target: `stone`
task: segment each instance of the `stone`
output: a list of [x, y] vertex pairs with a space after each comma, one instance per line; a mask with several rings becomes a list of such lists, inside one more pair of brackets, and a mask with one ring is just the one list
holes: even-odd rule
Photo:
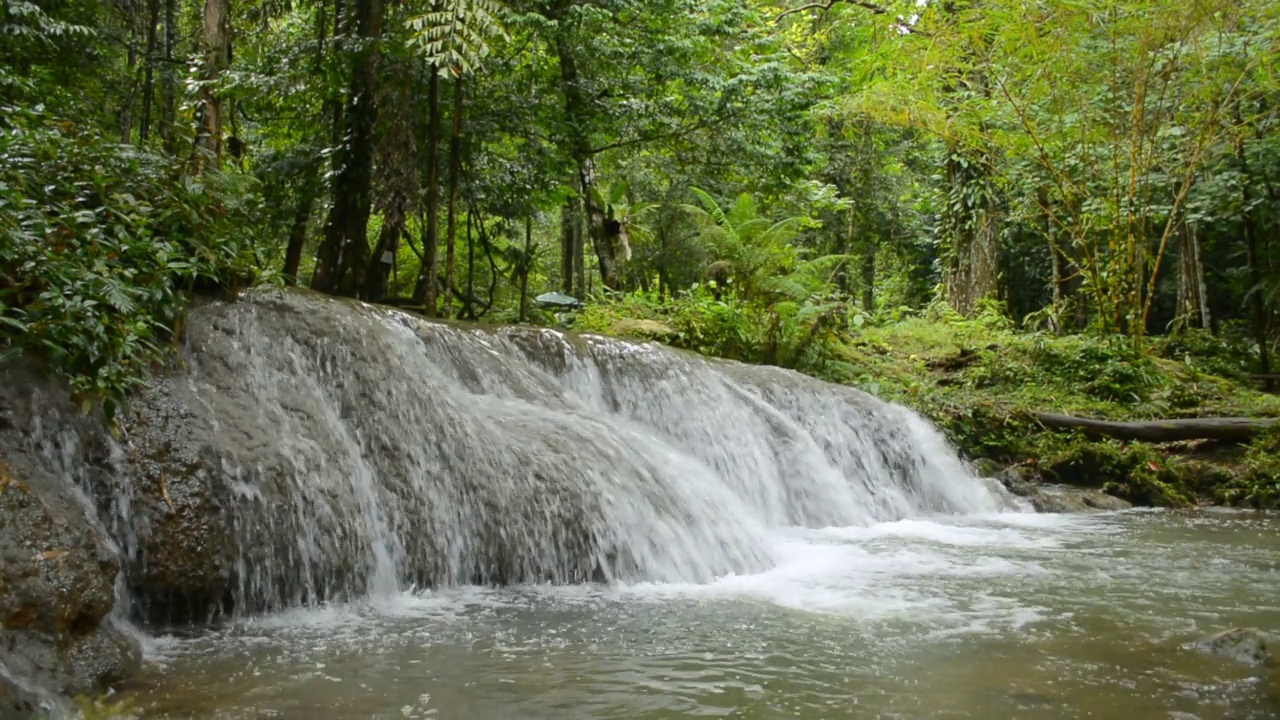
[[1272, 665], [1273, 657], [1268, 647], [1268, 638], [1263, 632], [1255, 628], [1234, 628], [1210, 636], [1183, 647], [1228, 658], [1246, 665], [1258, 667], [1266, 667]]
[[0, 706], [12, 713], [29, 712], [39, 707], [33, 688], [52, 693], [70, 695], [98, 693], [133, 675], [140, 668], [141, 654], [137, 642], [113, 627], [108, 618], [114, 603], [114, 587], [119, 565], [107, 539], [69, 491], [57, 491], [54, 479], [31, 467], [18, 471], [8, 463], [0, 463], [0, 474], [8, 480], [0, 489], [0, 666], [10, 678], [0, 677]]
[[678, 338], [679, 333], [673, 328], [659, 321], [642, 319], [623, 319], [614, 323], [610, 329], [611, 333], [620, 337], [624, 337], [669, 343]]
[[[100, 419], [86, 418], [72, 408], [62, 432], [45, 434], [43, 449], [36, 448], [22, 430], [44, 411], [57, 404], [55, 386], [29, 367], [10, 365], [0, 367], [0, 456], [0, 593], [0, 718], [28, 717], [37, 712], [47, 712], [58, 696], [89, 695], [106, 690], [136, 673], [142, 661], [138, 641], [116, 629], [111, 619], [120, 564], [115, 548], [76, 481], [62, 462], [89, 450], [93, 443], [79, 441], [102, 432]], [[61, 397], [70, 406], [64, 391]]]
[[978, 477], [991, 478], [998, 478], [1004, 470], [1000, 463], [988, 458], [977, 458], [970, 463], [970, 468], [974, 475]]
[[1038, 512], [1049, 513], [1102, 512], [1124, 510], [1132, 507], [1131, 503], [1096, 489], [1042, 482], [1030, 467], [1023, 466], [1013, 466], [994, 475], [1011, 493], [1024, 499]]

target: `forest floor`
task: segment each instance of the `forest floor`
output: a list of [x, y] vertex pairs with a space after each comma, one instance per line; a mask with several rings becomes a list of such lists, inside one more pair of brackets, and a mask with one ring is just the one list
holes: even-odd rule
[[[1048, 412], [1118, 421], [1184, 418], [1280, 416], [1280, 396], [1266, 393], [1248, 375], [1252, 364], [1247, 348], [1199, 332], [1150, 339], [1140, 352], [1125, 338], [1019, 332], [994, 315], [967, 320], [954, 317], [912, 318], [835, 333], [822, 347], [827, 358], [799, 369], [861, 388], [882, 398], [909, 406], [933, 420], [965, 457], [994, 469], [1011, 467], [1025, 477], [1095, 487], [1139, 505], [1174, 506], [1217, 504], [1280, 507], [1280, 430], [1266, 431], [1248, 445], [1193, 440], [1159, 444], [1091, 439], [1079, 433], [1050, 430], [1036, 420], [1033, 413]], [[588, 312], [580, 329], [683, 345], [678, 322], [669, 326], [612, 304], [606, 312]], [[717, 354], [714, 347], [697, 347], [706, 354]]]

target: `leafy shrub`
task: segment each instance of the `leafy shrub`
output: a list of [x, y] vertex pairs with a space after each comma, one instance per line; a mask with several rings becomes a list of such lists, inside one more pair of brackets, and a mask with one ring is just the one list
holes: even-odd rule
[[1083, 340], [1073, 343], [1044, 344], [1037, 349], [1036, 364], [1040, 371], [1064, 384], [1081, 388], [1085, 394], [1100, 400], [1112, 402], [1141, 401], [1164, 385], [1164, 379], [1150, 357], [1132, 349], [1131, 345], [1120, 341], [1109, 342], [1101, 340]]
[[1245, 374], [1255, 370], [1256, 355], [1250, 342], [1237, 335], [1215, 336], [1203, 330], [1191, 329], [1155, 341], [1152, 346], [1160, 356], [1182, 362], [1191, 367], [1226, 378], [1243, 379]]
[[1247, 448], [1242, 461], [1242, 470], [1235, 479], [1220, 486], [1217, 490], [1218, 499], [1229, 503], [1250, 505], [1256, 507], [1272, 508], [1280, 506], [1280, 427], [1273, 427], [1259, 435]]
[[182, 167], [160, 155], [109, 142], [33, 111], [7, 107], [0, 131], [0, 360], [20, 353], [41, 357], [66, 378], [86, 409], [100, 399], [109, 417], [131, 388], [139, 384], [179, 326], [185, 292], [203, 284], [219, 284], [252, 268], [253, 221], [259, 206], [252, 186], [240, 176], [210, 171], [197, 178], [185, 175]]

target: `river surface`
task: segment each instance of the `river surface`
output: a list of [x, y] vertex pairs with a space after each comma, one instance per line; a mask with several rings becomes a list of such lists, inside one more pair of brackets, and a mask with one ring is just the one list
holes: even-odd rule
[[147, 718], [292, 718], [303, 719], [426, 718], [492, 720], [660, 719], [704, 717], [825, 720], [851, 718], [1168, 718], [1172, 720], [1280, 717], [1280, 682], [1265, 672], [1180, 647], [1184, 643], [1236, 625], [1280, 630], [1280, 522], [1252, 514], [1133, 512], [1098, 515], [1009, 514], [898, 521], [860, 528], [788, 531], [776, 537], [779, 564], [763, 574], [727, 577], [710, 584], [542, 587], [434, 591], [250, 619], [195, 637], [158, 636], [149, 644], [150, 668], [125, 696]]

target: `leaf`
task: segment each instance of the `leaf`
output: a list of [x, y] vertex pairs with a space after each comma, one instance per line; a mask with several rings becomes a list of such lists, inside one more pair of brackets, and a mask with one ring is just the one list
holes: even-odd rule
[[622, 179], [617, 182], [613, 185], [609, 201], [609, 205], [613, 206], [620, 205], [625, 197], [628, 190], [628, 184], [626, 180]]

